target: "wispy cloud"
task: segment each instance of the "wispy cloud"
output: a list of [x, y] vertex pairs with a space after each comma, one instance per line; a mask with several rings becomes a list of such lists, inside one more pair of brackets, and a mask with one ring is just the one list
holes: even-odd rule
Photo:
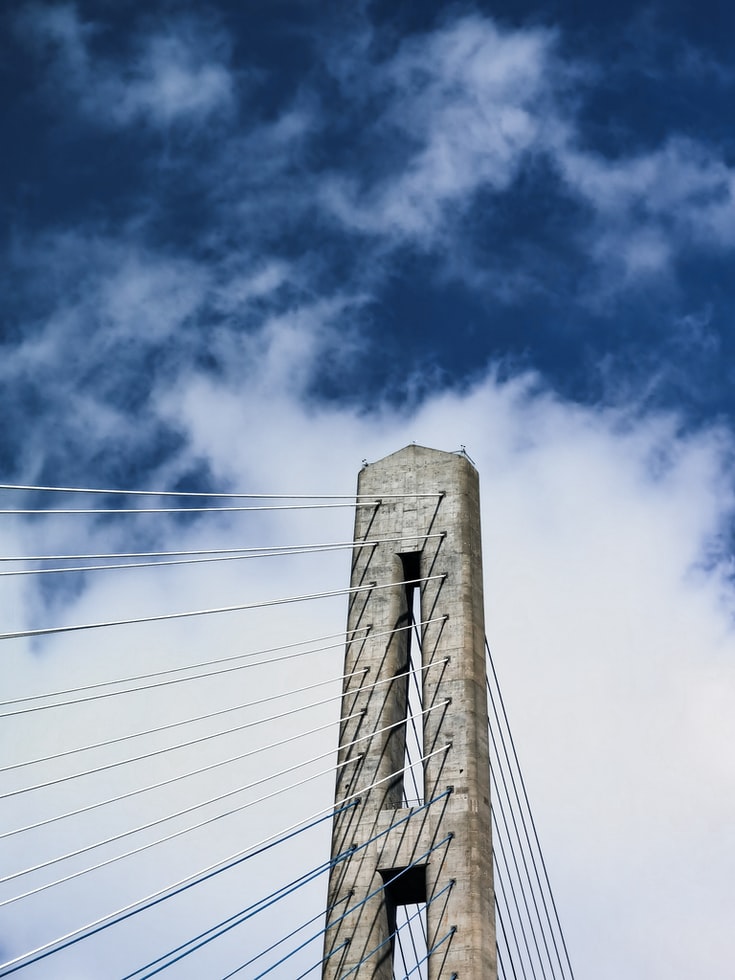
[[23, 8], [16, 20], [17, 31], [24, 40], [51, 64], [50, 82], [56, 95], [65, 94], [67, 111], [80, 113], [103, 127], [123, 127], [143, 122], [155, 126], [166, 126], [178, 122], [194, 124], [206, 121], [211, 115], [230, 111], [235, 97], [235, 83], [229, 64], [229, 49], [225, 35], [202, 16], [170, 16], [135, 37], [126, 56], [111, 57], [96, 50], [98, 41], [105, 36], [101, 24], [83, 20], [75, 4], [30, 4]]
[[[170, 152], [171, 140], [153, 139], [122, 223], [99, 202], [96, 217], [13, 231], [4, 274], [10, 325], [0, 352], [3, 471], [9, 480], [277, 491], [350, 492], [363, 457], [374, 459], [414, 440], [449, 450], [466, 443], [483, 476], [488, 623], [575, 960], [596, 977], [713, 977], [732, 959], [733, 669], [731, 550], [733, 436], [718, 419], [693, 426], [689, 400], [672, 409], [651, 408], [664, 351], [681, 374], [727, 360], [727, 334], [717, 332], [718, 297], [686, 296], [685, 308], [660, 314], [669, 346], [636, 343], [688, 256], [728, 255], [733, 245], [733, 173], [725, 155], [694, 133], [670, 132], [643, 145], [593, 146], [580, 106], [601, 75], [567, 54], [561, 30], [501, 26], [479, 13], [450, 17], [397, 43], [356, 31], [323, 55], [325, 63], [285, 80], [268, 105], [239, 113], [242, 75], [226, 27], [199, 16], [139, 19], [118, 45], [70, 3], [25, 6], [16, 30], [42, 54], [40, 99], [99, 138], [119, 146], [139, 132], [207, 131], [206, 152]], [[7, 580], [2, 613], [9, 624], [68, 622], [196, 608], [344, 585], [348, 559], [343, 554], [305, 563], [109, 572], [64, 588]], [[281, 617], [196, 621], [150, 633], [132, 630], [12, 649], [4, 669], [23, 695], [42, 679], [48, 689], [182, 663], [216, 649], [226, 656], [343, 628], [342, 602]], [[350, 538], [348, 511], [178, 519], [18, 520], [6, 534], [7, 552], [124, 551], [139, 544], [199, 548]], [[202, 865], [242, 846], [241, 827], [202, 836], [167, 858], [130, 864], [93, 889], [82, 879], [76, 899], [10, 907], [0, 941], [28, 947], [98, 915], [102, 893], [140, 895], [142, 879], [158, 888], [196, 855]], [[236, 697], [339, 675], [339, 651], [308, 667], [197, 694], [144, 695], [132, 714], [175, 719]], [[556, 343], [553, 358], [610, 376], [607, 407], [586, 394], [564, 398], [551, 372], [527, 369], [534, 353]], [[56, 743], [73, 749], [101, 724], [98, 708], [46, 727], [27, 725], [12, 747], [19, 761]], [[202, 902], [136, 933], [141, 962], [200, 929]], [[618, 325], [615, 312], [602, 321], [611, 334], [620, 325], [635, 340], [606, 348], [585, 322], [588, 309], [649, 292], [648, 303]], [[168, 809], [215, 795], [219, 775], [161, 798]], [[281, 809], [328, 806], [332, 781], [290, 797]], [[256, 887], [254, 876], [217, 894], [223, 918]], [[108, 833], [94, 817], [82, 830], [67, 830], [70, 848]], [[158, 811], [140, 796], [119, 819], [122, 827]], [[264, 808], [247, 827], [253, 838], [273, 830], [273, 811]], [[528, 321], [528, 357], [502, 345]], [[106, 709], [104, 724], [124, 733], [131, 708]], [[95, 947], [78, 944], [90, 976], [104, 972]], [[31, 864], [37, 850], [29, 837], [11, 860]], [[470, 349], [466, 371], [446, 368], [458, 349]], [[548, 311], [521, 305], [529, 295], [550, 297]], [[406, 304], [401, 287], [425, 300], [423, 306]], [[121, 775], [122, 792], [145, 780]], [[127, 956], [124, 936], [107, 946]], [[101, 779], [88, 799], [108, 793]], [[478, 343], [497, 331], [496, 346]]]
[[406, 41], [388, 61], [373, 66], [372, 86], [383, 94], [385, 110], [373, 133], [373, 152], [386, 157], [389, 173], [371, 187], [338, 176], [326, 182], [324, 198], [342, 220], [358, 230], [429, 242], [440, 234], [451, 210], [465, 211], [471, 206], [472, 196], [483, 187], [500, 193], [511, 183], [526, 157], [544, 140], [543, 128], [554, 123], [544, 116], [555, 35], [543, 30], [502, 31], [487, 19], [469, 15], [428, 35]]
[[563, 57], [556, 32], [535, 28], [501, 29], [486, 17], [466, 15], [404, 42], [387, 58], [370, 61], [362, 47], [356, 57], [365, 58], [362, 72], [346, 72], [347, 52], [339, 52], [339, 71], [348, 86], [357, 75], [382, 109], [362, 139], [368, 152], [382, 161], [375, 175], [333, 173], [323, 180], [321, 194], [326, 206], [347, 229], [393, 244], [450, 252], [459, 245], [467, 262], [472, 263], [471, 241], [480, 208], [483, 222], [489, 223], [522, 174], [530, 181], [539, 180], [538, 161], [546, 164], [542, 193], [567, 205], [583, 257], [596, 268], [594, 288], [606, 295], [650, 279], [673, 274], [678, 257], [693, 250], [729, 251], [735, 241], [734, 171], [716, 149], [682, 133], [673, 133], [659, 146], [644, 152], [629, 149], [624, 138], [615, 153], [607, 156], [588, 144], [580, 111], [587, 90], [600, 85], [598, 73], [588, 63]]
[[735, 175], [715, 151], [684, 138], [673, 138], [664, 146], [647, 154], [610, 159], [567, 146], [556, 157], [556, 162], [570, 190], [589, 204], [598, 218], [590, 234], [600, 261], [609, 265], [619, 265], [625, 277], [635, 280], [670, 270], [672, 262], [679, 253], [692, 250], [729, 250], [735, 243]]

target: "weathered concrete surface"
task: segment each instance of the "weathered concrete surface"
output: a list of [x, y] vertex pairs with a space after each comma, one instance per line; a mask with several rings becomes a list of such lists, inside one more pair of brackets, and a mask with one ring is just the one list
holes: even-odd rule
[[[396, 921], [394, 899], [402, 901], [424, 887], [427, 901], [452, 882], [451, 887], [426, 910], [429, 949], [456, 926], [456, 931], [429, 959], [428, 980], [492, 980], [496, 978], [483, 599], [478, 475], [465, 457], [412, 445], [360, 471], [357, 493], [380, 500], [376, 507], [357, 509], [354, 540], [382, 541], [354, 551], [351, 585], [395, 583], [395, 587], [356, 594], [349, 607], [348, 631], [370, 626], [367, 638], [346, 644], [345, 673], [367, 668], [367, 673], [345, 681], [342, 717], [363, 710], [362, 716], [342, 724], [339, 762], [352, 761], [337, 771], [335, 803], [376, 782], [378, 786], [360, 794], [361, 804], [334, 819], [332, 857], [358, 844], [355, 855], [335, 866], [330, 878], [328, 906], [338, 903], [329, 917], [325, 940], [323, 980], [339, 980], [376, 949], [351, 976], [361, 980], [393, 980], [390, 934]], [[436, 707], [424, 718], [424, 754], [436, 753], [423, 764], [426, 803], [453, 787], [452, 792], [413, 816], [402, 806], [407, 696], [408, 629], [380, 636], [410, 623], [411, 588], [404, 585], [407, 573], [421, 579], [421, 620], [436, 620], [422, 628], [422, 708]], [[383, 882], [421, 856], [422, 871], [382, 889]], [[351, 747], [352, 741], [372, 732], [377, 733]], [[358, 846], [379, 835], [367, 848]]]

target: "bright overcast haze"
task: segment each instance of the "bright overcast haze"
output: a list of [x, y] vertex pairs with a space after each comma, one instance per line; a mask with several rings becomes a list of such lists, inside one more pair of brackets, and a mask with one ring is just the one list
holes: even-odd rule
[[[410, 443], [468, 452], [481, 474], [487, 626], [576, 980], [729, 980], [735, 959], [735, 652], [733, 566], [735, 143], [730, 122], [735, 91], [735, 8], [720, 3], [422, 2], [268, 0], [19, 2], [2, 11], [2, 286], [0, 483], [25, 485], [255, 493], [353, 493], [359, 468]], [[313, 779], [294, 791], [299, 772], [280, 778], [284, 794], [185, 836], [0, 907], [0, 961], [9, 961], [330, 806], [343, 649], [339, 634], [329, 648], [277, 667], [0, 719], [3, 766], [322, 682], [301, 701], [333, 698], [306, 721], [294, 714], [220, 747], [203, 740], [179, 761], [122, 767], [8, 797], [0, 833], [23, 826], [320, 726], [231, 774], [208, 771], [190, 792], [179, 784], [0, 840], [4, 877], [306, 760]], [[349, 551], [126, 570], [0, 577], [3, 632], [146, 617], [346, 588]], [[0, 641], [7, 701], [339, 633], [345, 627], [346, 598], [335, 598], [191, 619]], [[343, 508], [215, 515], [3, 516], [2, 556], [189, 550], [351, 541], [352, 513]], [[277, 883], [328, 858], [328, 830], [321, 824], [316, 839], [269, 855], [256, 872], [192, 890], [172, 915], [139, 915], [20, 972], [21, 978], [120, 978], [268, 892]], [[311, 899], [177, 964], [172, 977], [225, 976], [267, 937], [317, 911], [326, 884], [320, 878]], [[140, 740], [2, 773], [4, 793], [146, 751]], [[0, 902], [141, 844], [140, 834], [1, 884]], [[110, 506], [110, 498], [2, 491], [0, 508]], [[200, 810], [148, 833], [151, 841], [209, 817]], [[186, 739], [225, 729], [222, 722], [186, 731]], [[260, 707], [263, 718], [294, 703], [283, 699]], [[318, 943], [302, 954], [301, 970], [319, 958]]]

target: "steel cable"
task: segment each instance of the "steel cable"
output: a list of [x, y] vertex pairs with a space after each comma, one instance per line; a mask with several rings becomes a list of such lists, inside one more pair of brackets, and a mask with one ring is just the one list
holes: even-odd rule
[[[378, 780], [357, 790], [328, 808], [319, 811], [285, 829], [239, 851], [227, 858], [182, 879], [97, 920], [10, 960], [0, 966], [0, 977], [9, 975], [24, 967], [40, 960], [166, 900], [200, 883], [224, 872], [333, 816], [359, 804], [361, 795], [396, 777], [403, 770], [397, 770]], [[452, 746], [448, 743], [426, 755], [425, 760], [447, 751]], [[425, 805], [429, 806], [452, 791], [447, 790]]]
[[[0, 902], [0, 908], [9, 905], [107, 866], [129, 857], [133, 856], [160, 844], [165, 843], [247, 809], [305, 784], [312, 780], [332, 773], [333, 767], [327, 768], [256, 799], [249, 801], [223, 813], [216, 814], [195, 824], [139, 846], [57, 879], [40, 885]], [[197, 804], [175, 814], [170, 815], [133, 830], [124, 832], [116, 836], [47, 862], [30, 870], [38, 870], [70, 857], [74, 857], [107, 843], [111, 843], [144, 829], [149, 829], [170, 819], [180, 816], [229, 797], [260, 784], [277, 775], [282, 775], [294, 769], [302, 768], [302, 763], [289, 770], [285, 770], [203, 802]], [[336, 765], [338, 769], [361, 760], [361, 755]]]
[[0, 977], [9, 975], [123, 921], [235, 867], [256, 856], [357, 805], [356, 801], [337, 808], [332, 808], [308, 818], [282, 832], [241, 851], [227, 859], [155, 892], [112, 913], [0, 965]]
[[[359, 970], [364, 964], [369, 959], [389, 942], [394, 939], [395, 935], [398, 930], [394, 930], [390, 935], [383, 940], [369, 952], [362, 957], [361, 960], [340, 977], [340, 980], [344, 980]], [[455, 881], [451, 881], [432, 896], [430, 900], [426, 902], [424, 907], [427, 908], [453, 887]], [[409, 917], [408, 916], [402, 928], [423, 911], [423, 907]], [[427, 953], [427, 958], [439, 944]]]
[[[174, 560], [110, 563], [99, 565], [86, 565], [31, 569], [15, 569], [0, 571], [0, 577], [33, 575], [72, 572], [76, 573], [105, 570], [172, 566], [243, 560], [267, 557], [279, 557], [318, 554], [347, 549], [354, 550], [410, 539], [404, 536], [377, 540], [342, 542], [275, 547], [227, 549], [214, 549], [184, 552], [157, 552], [97, 555], [0, 557], [0, 562], [12, 562], [109, 559], [183, 555], [199, 556]], [[439, 533], [419, 536], [424, 539], [444, 536]], [[409, 540], [415, 540], [415, 535]]]
[[[67, 775], [0, 794], [0, 799], [8, 798], [68, 781], [72, 779], [105, 771], [123, 765], [144, 760], [162, 754], [206, 741], [220, 734], [227, 734], [239, 730], [235, 728], [227, 732], [203, 736], [160, 749], [152, 750], [143, 754]], [[354, 676], [369, 672], [369, 666], [353, 672], [323, 681], [249, 702], [238, 707], [257, 706], [330, 684], [336, 683]], [[381, 679], [348, 692], [351, 696], [384, 685], [406, 675], [404, 673]], [[421, 670], [428, 670], [446, 663], [446, 658], [424, 665]], [[343, 695], [335, 696], [335, 700]], [[261, 722], [273, 719], [265, 719]]]
[[[137, 795], [175, 783], [192, 776], [199, 775], [256, 754], [288, 743], [316, 733], [360, 716], [365, 712], [360, 711], [346, 717], [331, 721], [305, 732], [293, 735], [276, 742], [200, 767], [130, 791], [47, 818], [11, 831], [0, 833], [0, 839], [2, 839], [45, 826], [70, 817], [90, 812], [100, 807], [132, 798]], [[9, 879], [0, 877], [0, 883]]]
[[101, 515], [168, 514], [221, 513], [308, 510], [343, 508], [378, 507], [381, 500], [370, 500], [345, 503], [334, 503], [238, 506], [197, 507], [103, 508], [11, 508], [0, 509], [0, 515], [37, 516]]
[[[486, 656], [492, 675], [508, 737], [525, 805], [525, 809], [528, 815], [549, 898], [552, 906], [556, 928], [559, 935], [570, 977], [574, 980], [574, 975], [566, 943], [538, 835], [513, 737], [508, 718], [502, 693], [487, 637], [485, 637]], [[488, 691], [497, 723], [499, 735], [508, 767], [535, 872], [545, 912], [558, 962], [563, 976], [566, 972], [556, 940], [555, 932], [535, 858], [534, 850], [532, 846], [523, 808], [520, 801], [498, 711], [493, 698], [488, 677]]]
[[[190, 946], [191, 948], [175, 959], [159, 968], [164, 969], [176, 962], [184, 956], [194, 951], [209, 942], [210, 942], [246, 921], [252, 915], [245, 915], [245, 913], [249, 913], [254, 906], [251, 906], [246, 909], [218, 923], [172, 950], [168, 951], [149, 963], [123, 978], [123, 980], [131, 980], [135, 975], [144, 971], [158, 964], [163, 960], [176, 953], [180, 953], [186, 946]], [[275, 964], [259, 975], [255, 979], [265, 975], [300, 950], [310, 943], [321, 937], [327, 930], [363, 905], [370, 898], [379, 893], [385, 886], [381, 886], [355, 906], [346, 912], [328, 926], [321, 930], [294, 950], [291, 951], [283, 957]], [[341, 860], [346, 856], [351, 856], [357, 851], [362, 850], [387, 833], [384, 829], [371, 837], [368, 841], [364, 842], [360, 845], [354, 845], [337, 858], [328, 863], [323, 867], [331, 868], [336, 863]], [[224, 980], [227, 980], [261, 957], [265, 953], [261, 952], [256, 955], [233, 971], [227, 974]], [[431, 805], [447, 795], [447, 791], [445, 791], [425, 806]], [[350, 899], [350, 894], [343, 899], [333, 904], [332, 908]], [[410, 814], [409, 816], [401, 819], [398, 823], [403, 823], [412, 818], [416, 814]], [[160, 970], [157, 970], [152, 973], [148, 973], [142, 980], [146, 980]], [[445, 842], [446, 839], [425, 853], [428, 854]], [[284, 940], [279, 940], [274, 946], [279, 945]], [[198, 941], [206, 938], [205, 942]], [[408, 870], [406, 867], [402, 873]], [[268, 899], [262, 899], [263, 902]]]
[[[281, 658], [257, 661], [227, 668], [221, 671], [212, 671], [173, 680], [169, 683], [214, 676], [236, 670], [267, 665], [289, 659], [334, 649], [343, 645], [363, 642], [369, 635], [373, 639], [412, 628], [407, 626], [371, 633], [371, 625], [351, 630], [281, 645], [247, 653], [237, 654], [222, 658], [131, 676], [34, 695], [0, 701], [0, 707], [21, 704], [46, 698], [59, 697], [136, 681], [168, 676], [188, 671], [245, 660], [271, 653], [339, 637], [341, 642], [316, 647]], [[8, 717], [33, 711], [79, 703], [80, 700], [37, 705], [16, 712], [0, 712], [0, 717]], [[139, 686], [119, 692], [107, 692], [96, 696], [102, 698], [127, 693], [135, 693], [165, 685], [152, 684]], [[444, 621], [446, 616], [426, 621], [424, 625]], [[363, 632], [365, 636], [353, 636], [345, 640], [349, 633]]]
[[[136, 756], [110, 763], [106, 763], [96, 767], [48, 780], [0, 794], [0, 799], [5, 799], [28, 792], [46, 788], [83, 776], [90, 775], [109, 770], [124, 765], [140, 761], [206, 741], [215, 736], [206, 735], [170, 746], [153, 750]], [[367, 673], [368, 668], [361, 669], [337, 678], [332, 678], [263, 698], [250, 702], [242, 707], [257, 706], [330, 684], [336, 683], [347, 678]]]
[[[394, 583], [383, 584], [369, 583], [368, 585], [352, 587], [346, 589], [323, 592], [216, 608], [205, 609], [111, 621], [27, 630], [0, 633], [0, 640], [17, 639], [118, 626], [158, 622], [261, 608], [265, 608], [297, 602], [355, 594], [368, 591], [395, 587]], [[427, 578], [416, 580], [416, 582], [425, 582], [446, 576], [432, 576]], [[401, 584], [415, 584], [413, 583], [397, 583]]]
[[[157, 490], [145, 490], [110, 488], [91, 488], [11, 484], [0, 484], [0, 490], [34, 492], [47, 492], [131, 496], [147, 496], [197, 498], [252, 499], [335, 499], [358, 500], [366, 495], [372, 499], [376, 495], [331, 493], [312, 494], [294, 493], [257, 493]], [[393, 499], [439, 497], [444, 496], [443, 492], [413, 493], [399, 493], [381, 494], [381, 499]]]
[[[319, 755], [209, 799], [103, 840], [6, 876], [0, 879], [1, 884], [43, 869], [146, 830], [236, 795], [273, 779], [293, 772], [333, 754], [333, 748]], [[174, 839], [256, 805], [331, 772], [330, 767], [257, 799], [250, 801], [224, 813], [214, 815], [200, 822], [139, 846], [121, 854], [115, 855], [98, 863], [4, 900], [0, 902], [0, 908], [81, 876]], [[376, 735], [395, 727], [402, 721], [388, 726], [378, 732], [371, 732], [352, 741], [344, 747], [349, 748]], [[360, 754], [337, 764], [336, 769], [358, 762], [364, 756]]]

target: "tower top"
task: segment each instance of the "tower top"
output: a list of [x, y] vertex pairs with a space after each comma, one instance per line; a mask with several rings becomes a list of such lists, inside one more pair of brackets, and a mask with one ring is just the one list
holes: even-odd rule
[[401, 458], [405, 456], [407, 460], [411, 459], [415, 465], [425, 465], [434, 462], [448, 461], [453, 458], [460, 458], [466, 460], [475, 470], [476, 468], [462, 446], [460, 450], [450, 451], [439, 450], [412, 443], [377, 460], [364, 464], [369, 467], [391, 462], [399, 462]]

